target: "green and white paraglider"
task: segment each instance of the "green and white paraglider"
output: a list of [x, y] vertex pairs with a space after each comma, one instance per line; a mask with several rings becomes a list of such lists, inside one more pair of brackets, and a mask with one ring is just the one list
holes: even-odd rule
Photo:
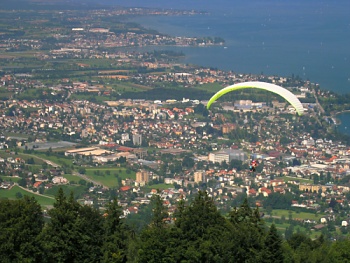
[[212, 96], [208, 102], [207, 107], [207, 109], [209, 109], [212, 103], [218, 99], [222, 96], [229, 92], [242, 89], [255, 88], [265, 90], [279, 95], [289, 102], [295, 109], [297, 113], [299, 116], [303, 115], [304, 111], [304, 109], [301, 103], [297, 97], [292, 93], [286, 89], [280, 86], [274, 84], [263, 82], [254, 81], [250, 82], [245, 82], [237, 84], [232, 85], [222, 89]]

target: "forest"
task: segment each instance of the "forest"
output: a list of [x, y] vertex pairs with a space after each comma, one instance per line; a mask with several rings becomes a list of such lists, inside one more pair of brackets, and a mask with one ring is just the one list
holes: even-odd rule
[[199, 191], [191, 202], [179, 201], [176, 210], [171, 217], [167, 212], [162, 200], [158, 194], [153, 196], [150, 206], [150, 223], [137, 232], [128, 222], [128, 218], [123, 218], [123, 212], [116, 199], [108, 204], [105, 211], [101, 212], [92, 206], [81, 205], [74, 200], [73, 193], [67, 197], [61, 188], [57, 193], [54, 207], [44, 214], [40, 206], [35, 199], [27, 196], [17, 200], [0, 200], [0, 254], [1, 262], [160, 262], [299, 262], [350, 262], [350, 243], [349, 239], [339, 240], [327, 240], [322, 234], [314, 240], [302, 233], [295, 233], [287, 239], [280, 236], [274, 224], [268, 227], [262, 218], [258, 208], [251, 208], [246, 198], [241, 205], [232, 209], [227, 216], [223, 216], [217, 209], [211, 197], [205, 191]]

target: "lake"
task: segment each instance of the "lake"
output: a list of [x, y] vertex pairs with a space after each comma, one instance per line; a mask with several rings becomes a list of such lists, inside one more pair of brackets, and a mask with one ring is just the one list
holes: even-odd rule
[[[325, 0], [296, 0], [292, 1], [284, 0], [252, 0], [248, 1], [226, 0], [179, 0], [175, 1], [165, 0], [150, 0], [146, 1], [130, 0], [118, 0], [118, 5], [134, 7], [148, 7], [182, 9], [192, 9], [209, 12], [209, 15], [184, 16], [146, 16], [131, 19], [149, 28], [155, 29], [163, 33], [178, 36], [217, 36], [226, 39], [225, 46], [207, 47], [147, 47], [148, 50], [157, 49], [170, 49], [184, 52], [186, 57], [182, 62], [245, 73], [287, 76], [297, 75], [304, 79], [320, 84], [321, 89], [330, 90], [340, 94], [350, 93], [350, 1], [346, 0], [329, 1]], [[338, 116], [342, 121], [339, 129], [350, 135], [350, 112]], [[111, 0], [104, 0], [105, 3], [116, 4]]]

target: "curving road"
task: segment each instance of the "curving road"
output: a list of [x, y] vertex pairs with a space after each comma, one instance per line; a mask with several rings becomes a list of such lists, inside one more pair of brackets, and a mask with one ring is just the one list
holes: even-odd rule
[[89, 182], [92, 182], [94, 185], [101, 186], [106, 189], [108, 189], [110, 188], [106, 186], [99, 182], [93, 180], [87, 177], [86, 175], [78, 173], [78, 172], [73, 171], [72, 174], [78, 176], [83, 179]]
[[[101, 186], [106, 189], [109, 189], [109, 187], [105, 185], [104, 185], [100, 182], [93, 180], [87, 177], [86, 175], [78, 173], [79, 172], [73, 171], [72, 170], [72, 174], [81, 178], [89, 182], [91, 182], [95, 185], [97, 186]], [[49, 160], [47, 160], [43, 158], [32, 154], [27, 154], [23, 153], [21, 154], [37, 158], [43, 161], [49, 165], [53, 167], [61, 167], [61, 166]]]
[[24, 190], [30, 193], [32, 193], [36, 195], [41, 196], [52, 199], [56, 199], [53, 197], [41, 194], [37, 192], [32, 191], [27, 188], [21, 186], [17, 184], [15, 184], [15, 185]]

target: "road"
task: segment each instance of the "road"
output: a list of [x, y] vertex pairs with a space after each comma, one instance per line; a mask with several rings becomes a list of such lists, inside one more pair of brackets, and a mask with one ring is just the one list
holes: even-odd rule
[[325, 112], [325, 111], [320, 103], [319, 104], [318, 98], [315, 92], [315, 91], [314, 89], [313, 93], [316, 103], [322, 114], [326, 113]]
[[54, 167], [58, 167], [57, 168], [61, 166], [49, 160], [47, 160], [43, 158], [36, 155], [31, 154], [21, 153], [22, 155], [31, 156], [29, 157], [34, 157], [43, 161], [49, 165]]
[[28, 192], [32, 193], [36, 195], [41, 196], [52, 199], [56, 199], [53, 197], [41, 194], [37, 192], [32, 191], [27, 188], [21, 186], [17, 184], [15, 184], [15, 185], [24, 190]]
[[[81, 178], [89, 182], [91, 182], [95, 185], [97, 186], [101, 186], [106, 189], [109, 189], [109, 187], [99, 182], [93, 180], [87, 177], [86, 175], [78, 173], [79, 172], [73, 171], [72, 170], [72, 174]], [[23, 152], [23, 155], [25, 155], [37, 158], [47, 163], [49, 165], [58, 168], [61, 166], [49, 160], [47, 160], [41, 157], [39, 157], [35, 155], [29, 154], [24, 154]]]
[[87, 177], [86, 175], [78, 173], [78, 172], [73, 171], [72, 174], [76, 176], [78, 176], [84, 180], [89, 181], [87, 182], [92, 182], [93, 184], [97, 186], [101, 186], [106, 189], [109, 189], [109, 187], [104, 185], [101, 183], [93, 180]]

